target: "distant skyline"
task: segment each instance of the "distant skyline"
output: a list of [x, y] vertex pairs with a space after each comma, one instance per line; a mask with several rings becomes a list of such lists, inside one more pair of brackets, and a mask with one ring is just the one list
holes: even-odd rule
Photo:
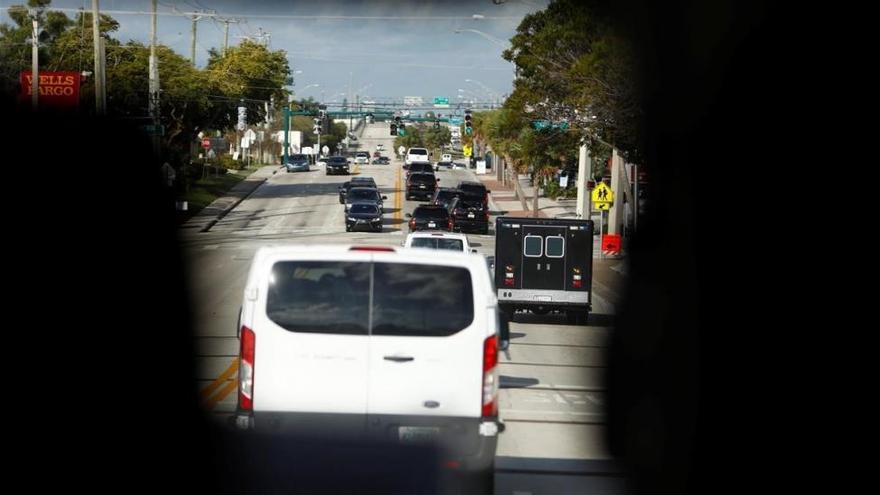
[[[303, 71], [293, 76], [296, 97], [321, 99], [322, 91], [325, 101], [342, 101], [341, 93], [358, 94], [361, 99], [401, 98], [405, 96], [421, 96], [428, 102], [434, 96], [445, 96], [458, 103], [460, 95], [484, 101], [511, 92], [514, 66], [501, 58], [503, 47], [478, 33], [466, 31], [456, 34], [454, 30], [477, 30], [508, 45], [524, 15], [546, 8], [548, 0], [511, 0], [496, 6], [491, 0], [453, 1], [371, 1], [337, 0], [287, 2], [283, 1], [190, 0], [186, 1], [158, 0], [158, 12], [166, 14], [212, 10], [220, 17], [241, 19], [229, 27], [229, 45], [236, 45], [244, 38], [266, 33], [270, 48], [286, 50], [292, 71]], [[131, 40], [150, 43], [150, 15], [116, 13], [112, 11], [150, 12], [151, 0], [101, 0], [100, 9], [116, 19], [121, 26], [113, 36], [123, 42]], [[185, 16], [159, 15], [158, 20], [158, 40], [186, 58], [190, 56], [192, 22]], [[197, 23], [196, 66], [205, 67], [209, 48], [223, 48], [223, 24], [213, 18], [204, 18]], [[92, 0], [54, 0], [50, 7], [91, 10]], [[0, 8], [27, 2], [0, 0]], [[4, 9], [0, 14], [0, 22], [11, 22]], [[353, 19], [349, 17], [374, 17], [370, 19]], [[68, 17], [75, 17], [76, 12], [67, 12]], [[297, 16], [322, 17], [317, 19]]]

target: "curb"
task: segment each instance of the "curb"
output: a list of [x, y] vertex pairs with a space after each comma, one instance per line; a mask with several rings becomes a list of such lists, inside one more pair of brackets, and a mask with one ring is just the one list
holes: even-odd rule
[[[198, 229], [198, 233], [204, 233], [209, 231], [219, 221], [246, 199], [250, 197], [253, 193], [271, 177], [271, 176], [260, 179], [244, 179], [240, 185], [249, 182], [254, 182], [258, 183], [248, 189], [245, 193], [215, 215], [203, 215], [206, 217], [215, 216], [202, 227]], [[203, 210], [209, 209], [213, 204], [230, 197], [231, 189], [226, 196], [222, 196], [216, 199], [210, 204], [206, 206]], [[197, 221], [199, 215], [196, 216], [179, 227], [184, 229], [188, 223]], [[284, 165], [279, 165], [277, 169], [273, 171], [272, 176], [282, 169]]]

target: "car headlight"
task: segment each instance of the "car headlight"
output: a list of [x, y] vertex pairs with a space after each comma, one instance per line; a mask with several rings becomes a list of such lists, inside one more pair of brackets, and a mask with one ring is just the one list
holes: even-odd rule
[[351, 217], [347, 217], [348, 220], [354, 222], [358, 219]]
[[346, 209], [352, 208], [351, 207], [352, 205], [350, 204], [346, 204]]

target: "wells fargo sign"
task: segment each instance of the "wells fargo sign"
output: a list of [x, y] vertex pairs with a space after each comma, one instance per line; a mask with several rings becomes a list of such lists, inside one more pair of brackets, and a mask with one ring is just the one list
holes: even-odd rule
[[[78, 105], [81, 79], [80, 72], [47, 72], [40, 71], [38, 75], [39, 99], [39, 105], [72, 107]], [[30, 101], [32, 94], [32, 78], [31, 71], [21, 71], [21, 99]]]

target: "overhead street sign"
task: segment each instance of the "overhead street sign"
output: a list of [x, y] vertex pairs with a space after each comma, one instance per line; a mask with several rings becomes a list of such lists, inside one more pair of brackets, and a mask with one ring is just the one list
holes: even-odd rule
[[449, 98], [447, 97], [434, 97], [433, 104], [434, 107], [441, 108], [449, 108]]

